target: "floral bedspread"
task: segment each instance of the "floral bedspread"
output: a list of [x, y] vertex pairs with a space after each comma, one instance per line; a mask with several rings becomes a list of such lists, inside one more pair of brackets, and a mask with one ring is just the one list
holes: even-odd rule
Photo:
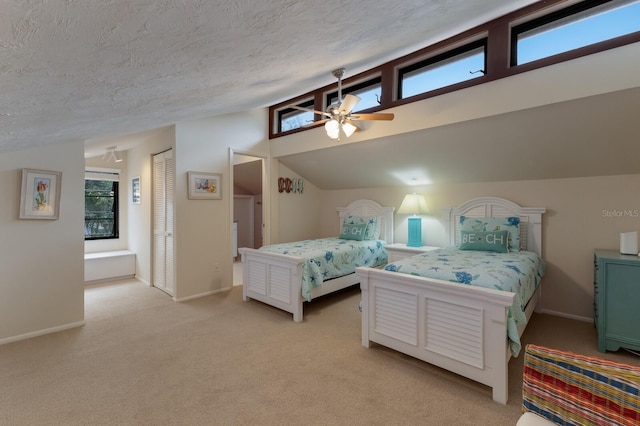
[[387, 264], [387, 252], [384, 247], [385, 242], [381, 240], [371, 240], [359, 241], [334, 238], [325, 238], [292, 242], [261, 247], [260, 250], [283, 254], [305, 257], [306, 259], [302, 269], [302, 296], [306, 301], [311, 301], [311, 290], [326, 280], [343, 276], [355, 272], [356, 267], [363, 266], [375, 267]]
[[385, 266], [385, 270], [444, 280], [462, 284], [478, 286], [516, 293], [508, 317], [508, 335], [512, 354], [515, 358], [521, 350], [521, 345], [516, 325], [527, 323], [523, 308], [536, 289], [545, 271], [545, 263], [536, 253], [524, 251], [505, 253], [500, 253], [481, 251], [459, 250], [455, 248], [443, 248], [407, 258]]

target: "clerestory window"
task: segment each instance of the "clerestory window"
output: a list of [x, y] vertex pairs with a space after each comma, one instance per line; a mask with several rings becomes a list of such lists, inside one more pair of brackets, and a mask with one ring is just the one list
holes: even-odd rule
[[[305, 125], [312, 123], [314, 119], [314, 112], [304, 111], [292, 108], [286, 108], [278, 111], [278, 132], [285, 132], [303, 127]], [[297, 104], [297, 106], [313, 110], [314, 108], [313, 99]]]
[[398, 98], [403, 99], [483, 76], [486, 72], [486, 39], [482, 39], [444, 53], [428, 58], [405, 67], [399, 70]]
[[640, 31], [640, 0], [588, 0], [519, 25], [512, 29], [512, 47], [511, 62], [512, 66], [519, 65], [530, 62]]
[[[355, 107], [357, 111], [376, 112], [540, 68], [623, 46], [640, 42], [640, 0], [543, 0], [504, 16], [470, 29], [462, 33], [381, 65], [344, 81], [343, 94], [352, 93], [362, 98]], [[270, 107], [269, 138], [276, 138], [294, 131], [315, 128], [312, 121], [324, 118], [311, 112], [287, 109], [291, 104], [301, 105], [299, 99], [305, 99], [308, 109], [321, 110], [337, 100], [337, 86], [319, 88], [298, 97]]]
[[[343, 97], [347, 94], [351, 94], [359, 97], [360, 101], [356, 105], [353, 111], [361, 111], [380, 106], [380, 101], [382, 92], [381, 77], [376, 78], [367, 80], [367, 81], [342, 88]], [[338, 90], [330, 92], [326, 96], [326, 106], [333, 104], [338, 102]]]

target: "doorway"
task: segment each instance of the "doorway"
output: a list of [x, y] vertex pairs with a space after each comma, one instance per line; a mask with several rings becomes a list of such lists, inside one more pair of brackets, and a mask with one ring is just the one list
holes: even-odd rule
[[234, 265], [233, 270], [233, 285], [242, 285], [242, 273], [241, 258], [235, 249], [244, 247], [257, 248], [261, 247], [267, 239], [266, 234], [265, 220], [266, 212], [265, 199], [267, 175], [266, 171], [265, 158], [251, 153], [235, 151], [230, 148], [230, 164], [232, 171], [231, 191], [233, 196], [232, 211], [232, 247]]

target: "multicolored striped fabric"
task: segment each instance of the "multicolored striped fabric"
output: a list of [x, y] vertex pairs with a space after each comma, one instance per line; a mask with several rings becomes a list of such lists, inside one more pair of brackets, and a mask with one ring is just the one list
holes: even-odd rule
[[618, 363], [598, 358], [573, 354], [530, 344], [526, 347], [524, 359], [523, 384], [523, 411], [528, 411], [538, 414], [559, 425], [589, 426], [594, 425], [622, 425], [635, 426], [640, 425], [640, 367]]

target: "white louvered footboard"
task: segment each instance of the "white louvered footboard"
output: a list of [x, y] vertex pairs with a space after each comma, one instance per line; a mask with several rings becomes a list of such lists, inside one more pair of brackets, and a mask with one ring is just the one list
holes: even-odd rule
[[513, 302], [514, 294], [485, 288], [469, 286], [370, 268], [357, 268], [356, 273], [360, 280], [362, 292], [362, 345], [368, 347], [374, 342], [438, 366], [491, 387], [493, 391], [493, 399], [502, 403], [507, 403], [507, 386], [508, 362], [510, 355], [507, 337], [507, 312]]
[[301, 288], [302, 266], [305, 260], [304, 258], [260, 251], [255, 249], [241, 248], [240, 252], [243, 260], [243, 300], [247, 302], [251, 298], [292, 313], [296, 322], [302, 321], [303, 301], [301, 297]]

